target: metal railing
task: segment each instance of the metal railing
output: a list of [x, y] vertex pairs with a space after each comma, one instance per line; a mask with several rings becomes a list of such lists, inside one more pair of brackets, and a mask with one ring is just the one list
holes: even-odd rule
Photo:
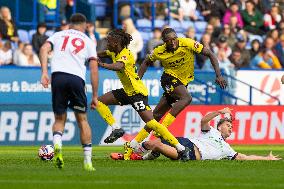
[[240, 101], [247, 104], [248, 105], [253, 105], [253, 101], [252, 96], [253, 91], [257, 91], [264, 95], [276, 100], [279, 106], [280, 105], [281, 105], [280, 99], [266, 92], [251, 85], [232, 76], [223, 73], [223, 75], [227, 78], [229, 78], [246, 86], [249, 87], [249, 100], [246, 100], [236, 96], [236, 95], [229, 92], [213, 85], [214, 84], [211, 85], [199, 79], [195, 78], [194, 81], [201, 84], [206, 85], [206, 89], [205, 99], [204, 99], [199, 96], [192, 94], [192, 97], [198, 100], [202, 103], [205, 104], [209, 104], [209, 89], [213, 89], [217, 91], [220, 95], [219, 104], [223, 104], [224, 98], [230, 98], [235, 101], [233, 104], [238, 104]]
[[[114, 27], [117, 28], [121, 27], [121, 23], [120, 25], [118, 21], [120, 20], [118, 13], [119, 8], [119, 4], [124, 3], [128, 3], [130, 6], [131, 7], [130, 11], [130, 17], [133, 18], [134, 18], [134, 16], [135, 4], [140, 3], [151, 3], [151, 28], [153, 29], [155, 28], [155, 24], [156, 12], [155, 3], [166, 3], [168, 9], [170, 6], [170, 0], [114, 0], [114, 5], [113, 10], [114, 14], [113, 19]], [[168, 13], [167, 17], [169, 18], [170, 16], [170, 11], [168, 11]], [[168, 18], [166, 23], [169, 24], [170, 21]]]

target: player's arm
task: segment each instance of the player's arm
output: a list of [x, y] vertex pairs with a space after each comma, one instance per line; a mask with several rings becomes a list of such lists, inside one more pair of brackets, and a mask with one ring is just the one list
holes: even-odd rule
[[215, 82], [223, 89], [225, 89], [227, 87], [227, 83], [225, 79], [222, 77], [221, 72], [219, 66], [218, 60], [216, 56], [208, 47], [204, 46], [201, 52], [201, 54], [205, 55], [205, 56], [209, 57], [211, 63], [214, 69], [216, 74], [216, 78]]
[[104, 58], [108, 57], [107, 52], [108, 51], [101, 51], [103, 52], [98, 52], [97, 55], [99, 58]]
[[124, 69], [125, 65], [123, 62], [118, 62], [110, 64], [104, 63], [103, 63], [99, 61], [99, 66], [109, 70], [118, 71], [122, 71], [120, 70]]
[[48, 69], [48, 53], [52, 50], [52, 46], [50, 42], [45, 42], [47, 43], [44, 43], [40, 49], [39, 57], [41, 65], [41, 69], [42, 73], [41, 78], [41, 83], [45, 89], [46, 88], [47, 88], [50, 81], [49, 82]]
[[227, 113], [231, 114], [231, 110], [233, 110], [227, 107], [226, 108], [216, 111], [210, 113], [204, 116], [201, 120], [201, 130], [204, 131], [209, 131], [210, 129], [210, 127], [209, 122], [217, 116], [221, 114], [223, 114]]
[[149, 66], [153, 63], [152, 62], [149, 57], [148, 55], [141, 65], [138, 71], [138, 75], [141, 79], [144, 75], [144, 74]]
[[281, 78], [281, 81], [283, 85], [284, 83], [284, 74]]
[[98, 63], [97, 59], [91, 59], [89, 63], [90, 69], [90, 74], [92, 89], [92, 93], [93, 97], [92, 95], [91, 107], [92, 109], [96, 108], [96, 107], [98, 103], [98, 99], [97, 101], [98, 95], [98, 82], [99, 78], [98, 69]]
[[253, 155], [247, 155], [239, 153], [237, 155], [235, 159], [238, 160], [280, 160], [283, 158], [279, 158], [279, 157], [272, 154], [272, 150], [269, 154], [270, 155], [265, 156]]

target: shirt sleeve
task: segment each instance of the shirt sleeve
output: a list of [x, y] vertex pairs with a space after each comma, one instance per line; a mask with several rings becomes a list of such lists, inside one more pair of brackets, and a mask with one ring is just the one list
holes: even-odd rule
[[96, 59], [97, 57], [96, 47], [93, 41], [89, 41], [88, 50], [87, 48], [88, 54], [88, 60], [90, 61], [92, 59]]
[[157, 52], [156, 47], [148, 56], [149, 59], [153, 62], [155, 62], [157, 59]]
[[229, 144], [226, 145], [228, 146], [226, 146], [224, 151], [226, 158], [226, 159], [233, 160], [235, 159], [238, 153], [231, 148]]
[[46, 40], [49, 42], [53, 45], [54, 45], [54, 43], [56, 40], [56, 35], [57, 37], [56, 33], [52, 35]]
[[197, 41], [196, 41], [192, 39], [186, 38], [184, 42], [185, 42], [186, 46], [187, 46], [193, 51], [199, 54], [199, 52], [200, 54], [203, 48], [203, 45]]

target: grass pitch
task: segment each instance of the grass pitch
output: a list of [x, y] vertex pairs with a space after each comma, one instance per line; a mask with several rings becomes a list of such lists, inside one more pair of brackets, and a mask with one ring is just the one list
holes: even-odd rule
[[[204, 188], [208, 189], [215, 188], [228, 188], [232, 189], [236, 188], [247, 189], [253, 188], [270, 189], [284, 188], [284, 161], [230, 161], [226, 160], [218, 161], [190, 161], [186, 163], [160, 158], [154, 161], [114, 161], [109, 158], [110, 152], [117, 152], [122, 151], [122, 147], [95, 147], [93, 150], [95, 156], [93, 161], [96, 171], [91, 173], [83, 171], [82, 164], [83, 159], [81, 146], [74, 147], [64, 146], [63, 153], [64, 154], [65, 166], [63, 170], [59, 170], [53, 166], [53, 162], [45, 162], [40, 160], [37, 155], [38, 146], [34, 147], [14, 147], [2, 146], [0, 149], [0, 189], [7, 189], [19, 188], [23, 189], [36, 188], [42, 189], [49, 188], [87, 189], [86, 188], [98, 189], [103, 188], [122, 188], [126, 189], [131, 188], [135, 189], [144, 188], [150, 189], [151, 188], [159, 189], [170, 188], [193, 188], [191, 189]], [[264, 155], [268, 154], [270, 150], [284, 158], [284, 146], [234, 146], [234, 149], [239, 152], [249, 154], [259, 154]]]

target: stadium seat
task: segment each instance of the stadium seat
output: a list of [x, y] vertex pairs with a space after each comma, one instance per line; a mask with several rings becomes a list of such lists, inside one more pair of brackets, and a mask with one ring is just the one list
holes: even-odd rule
[[194, 23], [190, 21], [183, 21], [185, 22], [181, 22], [183, 23], [181, 24], [183, 29], [186, 30], [190, 27], [194, 27]]
[[172, 20], [174, 19], [170, 20], [170, 27], [175, 29], [177, 33], [178, 32], [183, 32], [182, 26], [180, 22], [176, 20]]
[[46, 34], [49, 38], [53, 33], [54, 35], [54, 31], [52, 30], [47, 30], [46, 33]]
[[196, 21], [198, 22], [195, 22], [195, 25], [196, 33], [204, 33], [205, 30], [207, 25], [207, 22], [200, 21]]
[[[142, 37], [144, 42], [147, 41], [152, 37], [152, 33], [150, 32], [145, 32], [141, 31], [140, 33]], [[144, 44], [145, 44], [146, 43], [144, 43]]]
[[29, 37], [29, 33], [25, 30], [19, 29], [18, 31], [18, 35], [20, 40], [25, 43], [30, 43]]
[[37, 33], [36, 32], [36, 31], [37, 30], [33, 29], [29, 31], [29, 41], [32, 41], [32, 38], [33, 34]]
[[177, 36], [181, 38], [185, 37], [186, 36], [182, 33], [177, 33]]
[[197, 41], [200, 41], [201, 39], [203, 34], [199, 33], [196, 33], [195, 36]]
[[146, 28], [148, 27], [149, 28], [152, 26], [151, 21], [147, 19], [138, 19], [136, 23], [137, 23], [137, 27]]
[[157, 28], [161, 28], [167, 23], [163, 20], [160, 20], [158, 19], [154, 21], [155, 27]]

